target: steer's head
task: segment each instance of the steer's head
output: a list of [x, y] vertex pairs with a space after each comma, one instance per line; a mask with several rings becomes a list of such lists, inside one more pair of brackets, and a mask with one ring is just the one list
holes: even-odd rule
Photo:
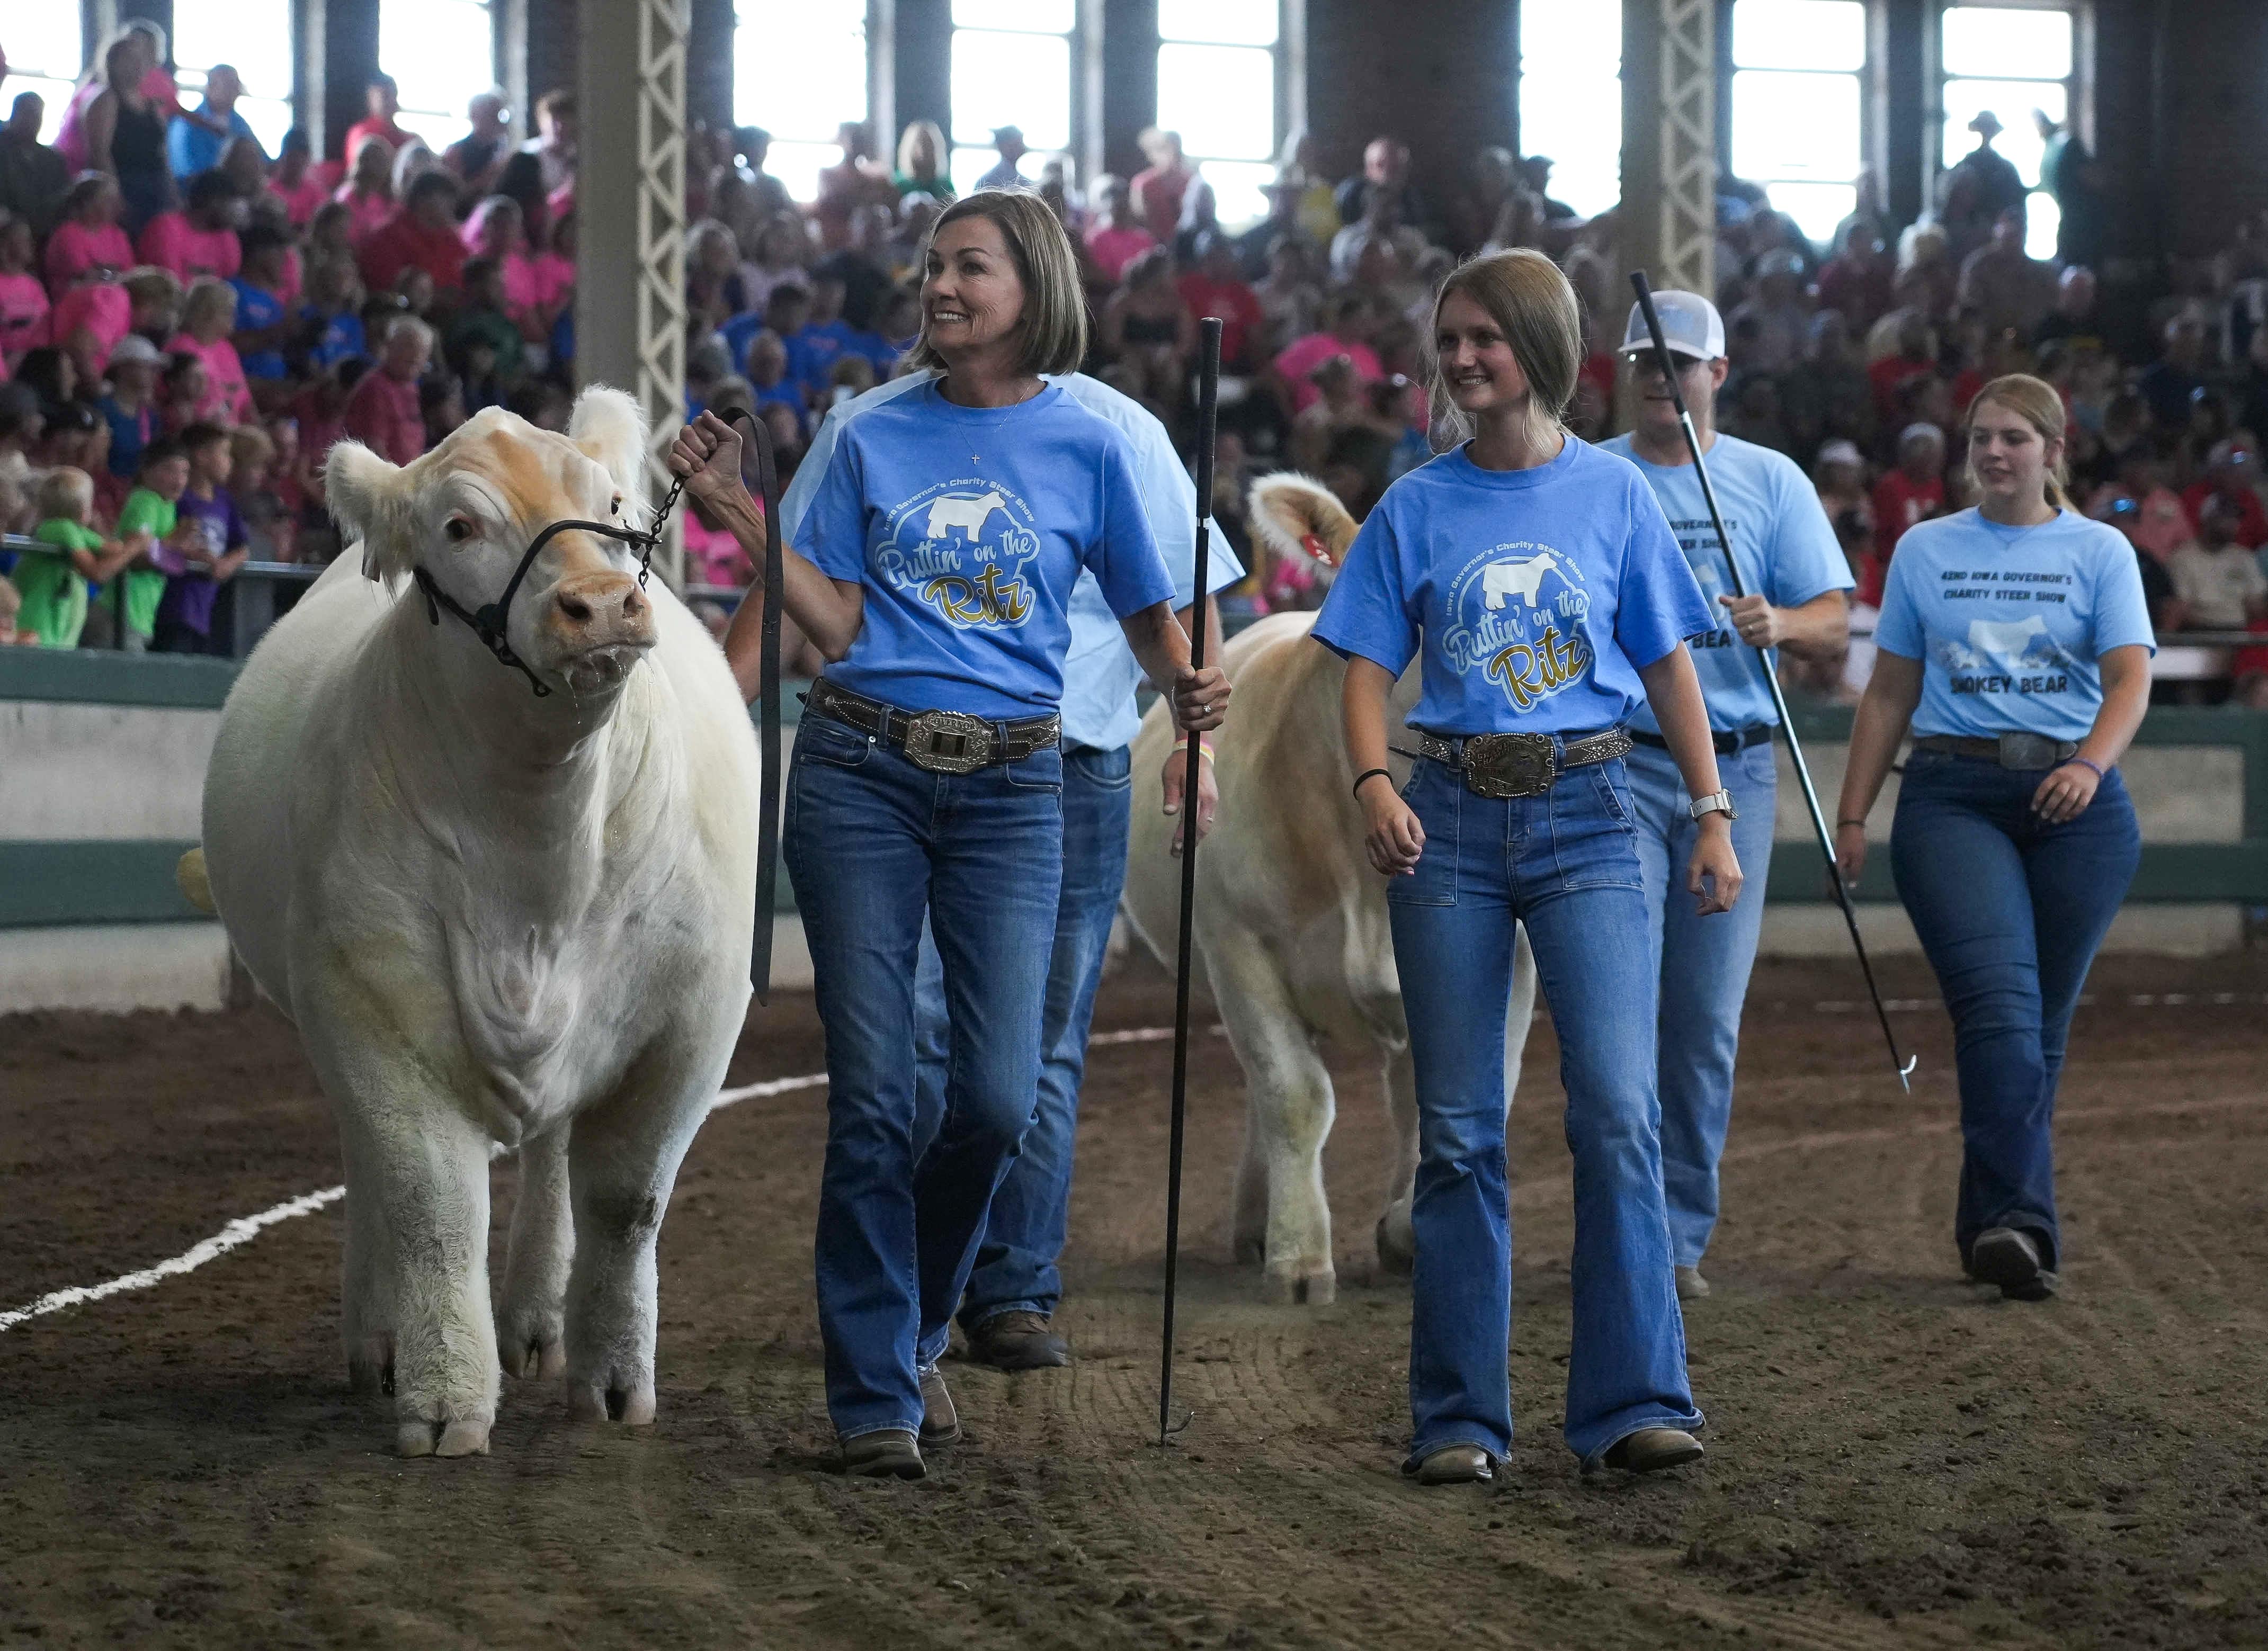
[[[638, 481], [646, 428], [635, 401], [620, 391], [593, 385], [579, 396], [566, 435], [542, 430], [501, 409], [484, 409], [413, 463], [397, 467], [356, 441], [335, 445], [326, 465], [327, 495], [348, 541], [360, 539], [367, 576], [392, 586], [421, 567], [440, 589], [471, 613], [499, 600], [530, 543], [555, 521], [579, 519], [642, 528]], [[505, 623], [510, 647], [539, 676], [586, 695], [618, 686], [656, 636], [652, 601], [637, 583], [633, 547], [603, 535], [574, 529], [551, 538], [515, 593]]]

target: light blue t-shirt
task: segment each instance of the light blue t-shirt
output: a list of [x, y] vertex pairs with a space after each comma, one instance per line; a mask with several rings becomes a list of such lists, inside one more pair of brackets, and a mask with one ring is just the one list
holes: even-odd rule
[[1123, 619], [1174, 594], [1147, 519], [1123, 436], [1052, 385], [1013, 407], [973, 408], [954, 405], [929, 383], [844, 426], [815, 495], [792, 535], [794, 546], [831, 578], [865, 585], [864, 624], [847, 657], [826, 672], [838, 686], [909, 709], [941, 708], [996, 720], [1047, 714], [1060, 703], [1071, 593], [1082, 568], [1094, 572], [1112, 613]]
[[1923, 692], [1911, 723], [1915, 734], [1987, 737], [2017, 730], [2075, 742], [2088, 734], [2103, 700], [2098, 659], [2108, 649], [2133, 644], [2156, 650], [2134, 549], [2118, 531], [2068, 510], [2033, 528], [2009, 528], [1987, 521], [1972, 509], [1913, 526], [1898, 540], [1874, 640], [1881, 651], [1924, 662]]
[[[1719, 433], [1705, 458], [1746, 591], [1783, 608], [1796, 607], [1855, 583], [1813, 486], [1794, 461], [1771, 449]], [[1690, 643], [1713, 730], [1727, 731], [1778, 722], [1763, 672], [1778, 665], [1776, 650], [1768, 667], [1740, 638], [1719, 598], [1734, 595], [1695, 466], [1659, 466], [1638, 456], [1627, 434], [1601, 444], [1602, 449], [1629, 459], [1653, 489], [1717, 622], [1717, 628]], [[1632, 726], [1658, 736], [1660, 727], [1649, 706], [1642, 702], [1632, 711]]]
[[[1061, 708], [1065, 744], [1108, 751], [1130, 743], [1140, 725], [1136, 693], [1145, 677], [1094, 574], [1082, 571], [1071, 597], [1070, 644], [1064, 659]], [[1118, 428], [1127, 439], [1152, 530], [1175, 586], [1174, 607], [1186, 610], [1194, 599], [1195, 487], [1162, 424], [1138, 402], [1092, 377], [1074, 374], [1049, 379], [1087, 409]], [[924, 385], [927, 377], [910, 375], [888, 381], [828, 413], [782, 501], [782, 532], [792, 542], [848, 422]], [[1244, 570], [1215, 525], [1211, 533], [1207, 584], [1215, 593], [1243, 577]], [[1208, 657], [1218, 658], [1219, 638], [1213, 638]]]
[[1712, 614], [1653, 495], [1633, 466], [1570, 436], [1552, 462], [1530, 469], [1499, 473], [1476, 466], [1462, 446], [1395, 481], [1362, 525], [1311, 633], [1342, 655], [1361, 655], [1398, 675], [1423, 646], [1422, 694], [1409, 720], [1413, 726], [1450, 736], [1589, 731], [1623, 723], [1645, 694], [1638, 671], [1713, 626]]

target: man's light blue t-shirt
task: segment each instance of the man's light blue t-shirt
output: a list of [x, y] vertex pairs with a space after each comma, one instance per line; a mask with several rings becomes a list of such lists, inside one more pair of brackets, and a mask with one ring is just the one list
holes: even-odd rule
[[1475, 466], [1462, 445], [1395, 481], [1362, 525], [1311, 633], [1342, 655], [1361, 655], [1398, 675], [1423, 647], [1422, 695], [1408, 720], [1425, 730], [1456, 736], [1589, 731], [1624, 723], [1645, 695], [1638, 672], [1715, 623], [1653, 495], [1633, 466], [1570, 436], [1553, 461], [1528, 470], [1491, 471]]
[[826, 671], [840, 686], [909, 709], [938, 708], [998, 720], [1051, 713], [1060, 705], [1071, 594], [1083, 569], [1094, 574], [1113, 615], [1123, 618], [1173, 598], [1174, 585], [1157, 549], [1124, 437], [1053, 385], [1012, 407], [963, 407], [948, 401], [932, 383], [865, 415], [840, 433], [816, 493], [792, 534], [793, 546], [830, 578], [865, 585], [864, 623], [846, 657]]
[[[225, 122], [231, 129], [225, 137], [180, 114], [170, 120], [166, 136], [168, 167], [175, 180], [182, 181], [217, 166], [228, 143], [239, 136], [249, 138], [258, 146], [257, 136], [241, 114], [232, 108]], [[209, 104], [201, 105], [199, 112], [210, 117], [213, 113]]]
[[[1813, 486], [1794, 461], [1769, 448], [1719, 434], [1705, 458], [1746, 591], [1785, 609], [1800, 606], [1830, 591], [1850, 589], [1855, 583]], [[1659, 466], [1638, 456], [1627, 434], [1601, 444], [1602, 450], [1629, 459], [1653, 488], [1717, 621], [1717, 629], [1690, 642], [1713, 730], [1727, 731], [1778, 722], [1763, 672], [1769, 668], [1739, 636], [1719, 598], [1734, 594], [1695, 466]], [[1649, 706], [1642, 703], [1632, 713], [1632, 726], [1658, 736], [1660, 729]]]
[[[1094, 576], [1083, 571], [1071, 595], [1070, 642], [1064, 663], [1061, 708], [1065, 744], [1108, 751], [1130, 743], [1140, 724], [1136, 696], [1144, 675]], [[1150, 526], [1175, 585], [1175, 610], [1187, 609], [1194, 601], [1195, 487], [1161, 423], [1138, 402], [1092, 377], [1073, 374], [1049, 379], [1072, 399], [1117, 428], [1127, 437]], [[782, 532], [792, 542], [847, 423], [932, 381], [916, 373], [891, 380], [828, 412], [782, 502]], [[1215, 593], [1243, 577], [1243, 569], [1215, 526], [1211, 532], [1207, 584]]]
[[1972, 509], [1916, 525], [1898, 539], [1874, 639], [1880, 651], [1924, 662], [1923, 693], [1911, 723], [1915, 734], [1984, 737], [2020, 731], [2076, 742], [2089, 733], [2103, 699], [2098, 659], [2109, 649], [2131, 644], [2156, 650], [2134, 548], [2118, 531], [2066, 510], [2035, 528], [2010, 528], [1987, 521]]

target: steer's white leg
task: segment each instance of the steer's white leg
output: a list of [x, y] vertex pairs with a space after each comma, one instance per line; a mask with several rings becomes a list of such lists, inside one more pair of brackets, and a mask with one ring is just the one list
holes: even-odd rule
[[1268, 1188], [1264, 1268], [1270, 1288], [1280, 1300], [1324, 1305], [1335, 1299], [1336, 1287], [1329, 1214], [1322, 1182], [1321, 1155], [1335, 1115], [1333, 1085], [1267, 948], [1247, 933], [1234, 930], [1210, 937], [1204, 957], [1231, 1043], [1248, 1084], [1247, 1161], [1258, 1160]]
[[1507, 1121], [1522, 1070], [1525, 1045], [1532, 1025], [1538, 989], [1537, 969], [1525, 924], [1518, 926], [1512, 988], [1506, 1013], [1505, 1045], [1505, 1093]]
[[[568, 1146], [575, 1247], [566, 1296], [566, 1369], [570, 1413], [577, 1420], [649, 1424], [655, 1419], [656, 1243], [679, 1165], [722, 1081], [740, 1019], [734, 1016], [720, 1042], [660, 1071], [634, 1070], [614, 1097], [577, 1116]], [[714, 1024], [722, 1017], [695, 1017], [690, 1024]]]
[[392, 1391], [394, 1375], [394, 1330], [390, 1253], [381, 1215], [376, 1165], [359, 1162], [351, 1132], [342, 1132], [348, 1193], [344, 1206], [345, 1234], [342, 1324], [342, 1341], [350, 1388], [358, 1397], [376, 1397]]
[[361, 1171], [349, 1203], [368, 1190], [372, 1236], [383, 1250], [369, 1274], [384, 1320], [392, 1325], [396, 1448], [403, 1456], [485, 1454], [496, 1410], [498, 1378], [487, 1268], [489, 1203], [487, 1140], [446, 1104], [381, 1104], [346, 1108], [350, 1174]]
[[512, 1222], [497, 1337], [505, 1373], [517, 1376], [556, 1379], [565, 1369], [564, 1302], [575, 1241], [570, 1200], [569, 1128], [563, 1125], [524, 1144], [519, 1155], [519, 1188]]
[[1415, 1251], [1411, 1217], [1415, 1176], [1419, 1160], [1418, 1114], [1415, 1090], [1414, 1067], [1407, 1042], [1386, 1047], [1383, 1055], [1383, 1075], [1389, 1116], [1395, 1133], [1395, 1157], [1389, 1176], [1387, 1207], [1378, 1223], [1375, 1236], [1380, 1264], [1386, 1271], [1406, 1278], [1413, 1272]]

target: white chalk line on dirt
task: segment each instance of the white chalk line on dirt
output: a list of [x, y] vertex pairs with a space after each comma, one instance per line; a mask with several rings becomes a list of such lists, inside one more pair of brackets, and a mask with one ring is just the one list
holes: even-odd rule
[[[294, 1198], [252, 1215], [238, 1218], [179, 1255], [94, 1285], [70, 1287], [54, 1291], [19, 1309], [0, 1310], [0, 1334], [34, 1318], [156, 1285], [202, 1266], [245, 1244], [269, 1227], [316, 1212], [344, 1198], [345, 1186], [333, 1185]], [[711, 1112], [744, 1101], [825, 1086], [826, 1075], [809, 1073], [722, 1090], [711, 1104]], [[2135, 994], [2124, 999], [2130, 1007], [2248, 1004], [2268, 1002], [2268, 994]], [[1173, 1027], [1145, 1027], [1095, 1033], [1089, 1038], [1090, 1046], [1120, 1046], [1166, 1041], [1175, 1034]], [[1883, 1007], [1895, 1012], [1939, 1008], [1938, 999], [1889, 999]], [[1826, 1001], [1811, 1005], [1814, 1013], [1852, 1013], [1866, 1006], [1856, 1002]], [[1226, 1036], [1226, 1028], [1217, 1024], [1207, 1029], [1211, 1036]], [[2080, 1002], [2091, 1006], [2099, 1000], [2088, 994]]]

